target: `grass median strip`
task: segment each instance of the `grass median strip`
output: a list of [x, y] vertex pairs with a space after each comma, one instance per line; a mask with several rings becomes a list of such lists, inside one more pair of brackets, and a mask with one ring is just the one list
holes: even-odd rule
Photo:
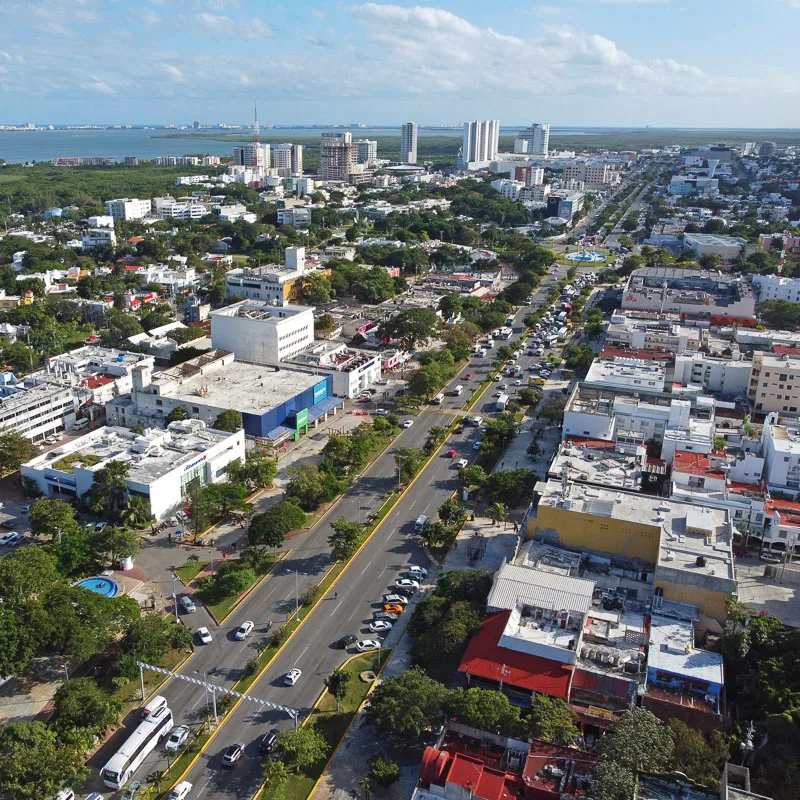
[[192, 560], [184, 563], [175, 570], [184, 585], [188, 585], [191, 581], [195, 579], [199, 573], [208, 566], [212, 562], [208, 561]]

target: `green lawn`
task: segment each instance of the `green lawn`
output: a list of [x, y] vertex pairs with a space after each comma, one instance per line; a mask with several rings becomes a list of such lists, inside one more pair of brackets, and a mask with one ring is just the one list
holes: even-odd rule
[[[347, 669], [353, 676], [350, 681], [347, 694], [337, 710], [335, 699], [326, 693], [308, 719], [316, 724], [330, 746], [331, 757], [337, 746], [347, 731], [356, 712], [366, 696], [371, 684], [360, 681], [358, 675], [365, 670], [378, 670], [378, 653], [368, 653], [355, 658], [348, 663]], [[306, 800], [316, 780], [320, 777], [327, 765], [327, 760], [297, 774], [290, 775], [285, 791], [286, 800]], [[381, 654], [381, 662], [386, 663], [391, 651], [383, 650]]]
[[[113, 697], [120, 700], [124, 703], [122, 716], [124, 717], [129, 711], [142, 704], [140, 693], [141, 685], [139, 675], [111, 693]], [[160, 659], [158, 666], [172, 671], [189, 655], [185, 651], [171, 650]], [[144, 676], [145, 692], [146, 696], [150, 694], [167, 679], [164, 675], [145, 669]]]
[[205, 561], [187, 561], [175, 570], [181, 580], [185, 585], [189, 583], [211, 562]]
[[201, 593], [199, 594], [206, 604], [207, 608], [218, 623], [219, 624], [228, 616], [246, 592], [250, 591], [255, 583], [256, 584], [272, 571], [278, 559], [282, 554], [277, 552], [276, 554], [269, 554], [272, 559], [267, 568], [257, 573], [255, 582], [241, 593], [232, 597], [226, 598], [213, 603], [206, 602]]

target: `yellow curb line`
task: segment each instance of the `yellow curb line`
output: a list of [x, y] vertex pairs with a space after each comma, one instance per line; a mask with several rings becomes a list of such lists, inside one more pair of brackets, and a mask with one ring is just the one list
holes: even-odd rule
[[[173, 783], [170, 788], [172, 788], [184, 779], [227, 720], [244, 700], [244, 698], [239, 698], [224, 716], [210, 736], [203, 747], [196, 755], [182, 773]], [[286, 640], [257, 675], [250, 685], [252, 687], [256, 685], [271, 664], [314, 611], [319, 604], [324, 598], [320, 597], [310, 609]], [[388, 513], [377, 524], [373, 530], [354, 553], [334, 580], [329, 589], [335, 586], [361, 551], [377, 532], [388, 517]], [[443, 448], [450, 434], [444, 440], [444, 441], [430, 457], [398, 497], [398, 501], [406, 494]], [[343, 493], [339, 499], [343, 498], [347, 493]], [[325, 574], [326, 576], [334, 564]]]

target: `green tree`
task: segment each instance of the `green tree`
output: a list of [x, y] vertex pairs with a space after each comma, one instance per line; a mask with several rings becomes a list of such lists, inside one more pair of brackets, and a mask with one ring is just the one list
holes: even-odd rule
[[343, 517], [330, 524], [333, 531], [328, 538], [328, 544], [332, 547], [331, 556], [333, 560], [346, 560], [351, 557], [356, 550], [362, 537], [362, 526], [355, 522], [348, 522]]
[[242, 427], [242, 417], [241, 412], [231, 409], [219, 413], [212, 425], [213, 429], [234, 433]]
[[122, 702], [101, 689], [93, 678], [74, 678], [68, 680], [59, 687], [54, 698], [54, 712], [51, 723], [60, 734], [73, 730], [86, 729], [91, 735], [102, 735], [108, 726], [117, 720], [122, 710]]
[[508, 507], [512, 507], [522, 503], [527, 505], [532, 497], [535, 480], [535, 474], [530, 470], [521, 467], [520, 469], [493, 472], [487, 478], [483, 488], [484, 493], [489, 500], [501, 503]]
[[116, 519], [125, 502], [128, 492], [128, 485], [127, 480], [130, 473], [130, 466], [121, 460], [113, 459], [94, 473], [94, 480], [89, 493], [89, 504], [92, 511], [97, 514], [109, 519]]
[[571, 745], [577, 740], [579, 733], [576, 723], [577, 717], [564, 700], [539, 693], [532, 698], [530, 715], [527, 720], [527, 729], [529, 737], [541, 739], [563, 745]]
[[184, 650], [191, 649], [193, 634], [191, 629], [184, 626], [174, 624], [171, 619], [155, 612], [134, 618], [127, 627], [121, 641], [115, 665], [115, 669], [118, 674], [130, 678], [138, 674], [137, 660], [156, 665], [162, 656], [170, 650]]
[[334, 499], [346, 486], [346, 481], [338, 477], [329, 471], [321, 469], [317, 464], [308, 464], [290, 469], [294, 476], [286, 486], [285, 495], [287, 499], [294, 499], [300, 507], [307, 511], [313, 511], [321, 504]]
[[328, 277], [320, 273], [313, 273], [303, 278], [303, 294], [306, 302], [312, 305], [323, 305], [331, 302], [333, 298], [333, 288]]
[[251, 544], [255, 545], [259, 544], [271, 547], [280, 547], [283, 543], [286, 534], [305, 525], [306, 521], [306, 516], [296, 503], [288, 501], [282, 501], [269, 507], [264, 513], [253, 516], [250, 522], [249, 531], [249, 539]]
[[374, 725], [380, 734], [387, 736], [394, 742], [416, 742], [424, 730], [437, 727], [443, 718], [448, 691], [442, 684], [432, 679], [420, 667], [413, 667], [399, 675], [385, 678], [375, 689], [370, 696], [370, 702], [366, 709], [366, 718], [369, 723]]
[[711, 788], [716, 788], [723, 768], [729, 756], [728, 744], [723, 732], [713, 730], [708, 740], [698, 731], [690, 728], [678, 719], [673, 719], [668, 722], [668, 729], [674, 744], [673, 769], [677, 769], [693, 780]]
[[141, 495], [133, 495], [129, 494], [119, 514], [119, 519], [124, 525], [139, 526], [143, 525], [153, 519], [149, 499]]
[[381, 324], [380, 329], [380, 336], [398, 340], [406, 350], [411, 350], [425, 344], [437, 335], [441, 324], [440, 319], [436, 313], [426, 308], [418, 308], [399, 312]]
[[487, 509], [487, 513], [493, 521], [493, 525], [495, 525], [499, 522], [504, 522], [507, 518], [507, 510], [505, 505], [500, 502], [495, 502]]
[[309, 723], [295, 730], [282, 731], [277, 738], [277, 748], [288, 768], [294, 768], [297, 772], [311, 767], [325, 759], [329, 752], [330, 747], [322, 734], [314, 723]]
[[20, 612], [0, 605], [0, 676], [13, 676], [21, 674], [31, 662], [35, 654], [37, 646], [37, 635], [25, 622]]
[[587, 371], [595, 358], [594, 350], [588, 345], [579, 345], [573, 346], [569, 345], [564, 348], [563, 353], [566, 366], [570, 369], [578, 371]]
[[439, 508], [438, 512], [439, 518], [444, 524], [458, 529], [464, 522], [466, 518], [466, 514], [463, 505], [453, 498], [448, 498]]
[[448, 349], [452, 354], [455, 360], [459, 361], [469, 357], [470, 352], [474, 344], [472, 336], [461, 324], [447, 326], [442, 337]]
[[173, 422], [185, 420], [190, 416], [182, 406], [177, 406], [171, 410], [165, 419], [165, 424], [168, 425]]
[[248, 492], [245, 486], [237, 483], [227, 482], [228, 483], [207, 484], [202, 490], [210, 507], [212, 516], [219, 517], [227, 516], [233, 510], [246, 510], [250, 508], [246, 500]]
[[340, 702], [346, 697], [349, 685], [353, 676], [351, 672], [341, 667], [336, 667], [330, 675], [324, 681], [328, 693], [334, 697], [338, 711], [340, 706]]
[[126, 528], [108, 525], [103, 530], [94, 534], [92, 544], [99, 559], [105, 559], [108, 564], [117, 564], [121, 559], [134, 558], [141, 550], [142, 545], [140, 535], [135, 531]]
[[32, 459], [38, 454], [38, 448], [27, 438], [21, 435], [18, 431], [11, 429], [2, 429], [0, 433], [0, 475], [5, 470], [16, 470], [23, 464]]
[[636, 778], [634, 772], [615, 761], [604, 761], [598, 765], [589, 795], [594, 800], [633, 800], [636, 783]]
[[7, 794], [17, 800], [40, 800], [44, 797], [54, 797], [61, 789], [81, 782], [88, 773], [84, 763], [84, 751], [90, 743], [81, 737], [71, 740], [59, 739], [55, 729], [39, 721], [7, 723], [0, 731], [0, 785]]
[[371, 757], [367, 760], [367, 764], [369, 771], [369, 779], [379, 786], [387, 787], [399, 780], [400, 776], [400, 767], [398, 763], [392, 760], [386, 758], [381, 755], [376, 755]]
[[452, 691], [448, 704], [449, 713], [458, 718], [460, 722], [491, 732], [510, 737], [520, 736], [522, 728], [519, 708], [511, 704], [507, 696], [499, 691], [472, 688], [465, 691]]
[[439, 302], [439, 309], [446, 320], [458, 315], [461, 311], [463, 305], [463, 301], [461, 295], [451, 292], [443, 295]]
[[663, 771], [669, 769], [674, 755], [674, 743], [668, 728], [648, 710], [638, 707], [632, 707], [626, 710], [605, 736], [598, 743], [598, 752], [604, 760], [612, 761], [629, 770]]
[[483, 486], [487, 479], [487, 475], [484, 469], [479, 465], [470, 465], [459, 470], [459, 476], [463, 485], [467, 487], [474, 486]]
[[399, 471], [400, 483], [407, 484], [412, 480], [422, 466], [424, 459], [423, 454], [415, 448], [407, 447], [398, 448], [394, 451], [396, 464]]
[[238, 458], [229, 463], [226, 468], [227, 475], [230, 482], [244, 485], [250, 492], [260, 489], [271, 487], [278, 472], [278, 464], [276, 460], [262, 453], [250, 453], [244, 465]]
[[59, 583], [60, 579], [56, 567], [56, 559], [49, 550], [33, 547], [24, 547], [5, 555], [0, 561], [0, 597], [10, 607], [18, 606], [40, 594], [46, 589]]
[[73, 507], [67, 502], [57, 499], [43, 499], [32, 504], [29, 515], [32, 532], [37, 535], [47, 536], [54, 540], [64, 535], [74, 534], [78, 531], [79, 526], [74, 517]]
[[484, 613], [467, 600], [459, 600], [452, 603], [435, 624], [418, 636], [413, 646], [412, 651], [420, 664], [441, 674], [455, 668], [469, 640], [480, 628]]
[[263, 800], [285, 800], [286, 796], [286, 791], [285, 791], [288, 775], [285, 764], [281, 760], [274, 758], [269, 758], [264, 763], [264, 787], [260, 795]]

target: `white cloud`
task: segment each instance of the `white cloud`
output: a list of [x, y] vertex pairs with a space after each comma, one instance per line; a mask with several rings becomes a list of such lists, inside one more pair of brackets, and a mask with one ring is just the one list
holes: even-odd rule
[[80, 83], [80, 87], [84, 90], [98, 94], [109, 95], [116, 95], [116, 90], [98, 76], [90, 75], [91, 80], [82, 82]]
[[195, 21], [200, 26], [214, 32], [221, 32], [233, 25], [232, 19], [223, 15], [216, 15], [206, 12], [202, 12], [195, 15]]
[[664, 94], [695, 93], [709, 89], [710, 81], [699, 68], [669, 59], [636, 59], [609, 38], [565, 25], [540, 25], [533, 37], [527, 38], [501, 33], [491, 28], [481, 28], [450, 12], [441, 9], [419, 6], [408, 8], [390, 4], [366, 3], [349, 8], [379, 50], [379, 55], [365, 54], [360, 59], [379, 59], [381, 68], [365, 69], [363, 78], [375, 86], [382, 81], [386, 91], [420, 91], [429, 89], [495, 97], [501, 92], [504, 97], [607, 92], [626, 94], [649, 92]]
[[313, 16], [320, 20], [325, 20], [326, 16], [325, 12], [319, 9], [312, 9], [311, 12]]
[[177, 82], [184, 82], [186, 79], [182, 71], [173, 65], [162, 61], [159, 65], [160, 68], [168, 77]]
[[7, 62], [21, 64], [25, 62], [25, 59], [20, 55], [12, 54], [4, 50], [0, 50], [0, 57]]
[[532, 12], [534, 16], [542, 18], [547, 17], [561, 16], [564, 15], [566, 10], [564, 8], [548, 5], [539, 5], [533, 7]]
[[160, 15], [152, 9], [146, 8], [142, 8], [131, 12], [129, 16], [135, 22], [149, 26], [156, 26], [160, 25], [162, 19]]
[[255, 17], [246, 21], [243, 26], [242, 30], [245, 37], [251, 39], [269, 39], [273, 37], [273, 33], [270, 27], [259, 18]]

